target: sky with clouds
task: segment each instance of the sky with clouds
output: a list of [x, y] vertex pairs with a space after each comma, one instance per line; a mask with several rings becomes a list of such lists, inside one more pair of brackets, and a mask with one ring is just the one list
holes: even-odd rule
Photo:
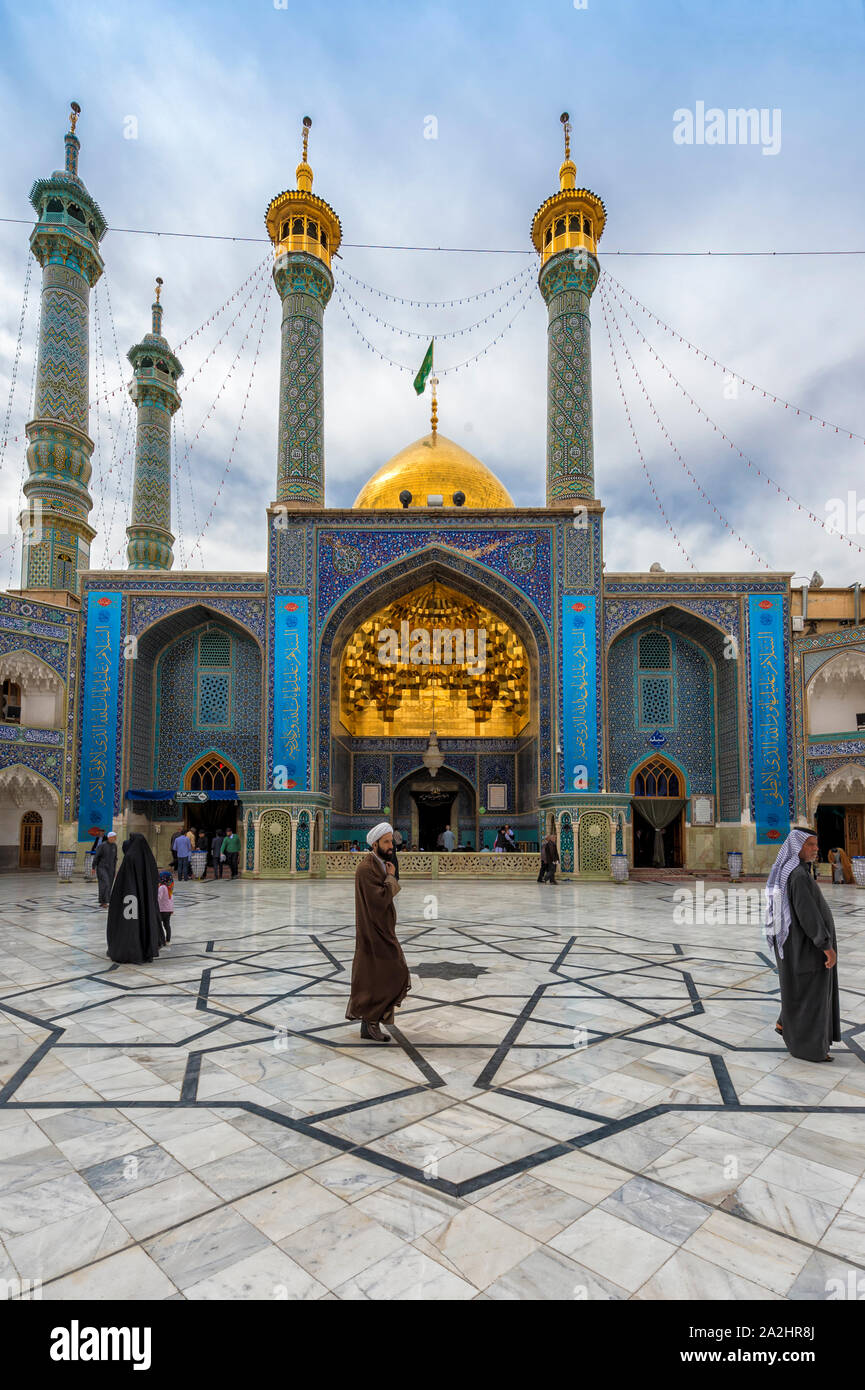
[[[165, 333], [173, 346], [192, 335], [253, 275], [242, 296], [179, 351], [186, 370], [174, 506], [176, 561], [217, 570], [261, 570], [276, 470], [280, 303], [268, 275], [263, 213], [273, 195], [294, 185], [302, 115], [310, 114], [315, 190], [339, 212], [345, 240], [325, 321], [326, 501], [344, 507], [387, 458], [429, 429], [429, 394], [416, 398], [410, 383], [430, 335], [437, 333], [440, 429], [492, 467], [521, 507], [544, 503], [546, 321], [528, 229], [537, 206], [558, 187], [562, 110], [570, 111], [578, 181], [603, 198], [609, 218], [600, 248], [603, 270], [686, 339], [768, 391], [861, 437], [851, 440], [739, 387], [628, 304], [628, 310], [686, 394], [678, 389], [619, 309], [613, 309], [642, 388], [611, 324], [632, 431], [612, 364], [600, 290], [592, 301], [596, 492], [605, 505], [606, 570], [689, 569], [730, 572], [769, 565], [842, 585], [865, 577], [865, 516], [851, 546], [807, 519], [808, 510], [824, 518], [832, 498], [865, 497], [865, 255], [823, 254], [865, 250], [861, 94], [865, 33], [863, 0], [718, 5], [624, 0], [300, 4], [300, 0], [251, 0], [247, 3], [50, 4], [0, 6], [0, 236], [0, 411], [5, 422], [22, 308], [32, 181], [61, 166], [69, 100], [82, 104], [80, 173], [108, 219], [91, 339], [91, 398], [114, 391], [92, 414], [94, 565], [122, 566], [131, 483], [131, 407], [123, 406], [127, 348], [148, 331], [154, 276], [164, 278]], [[17, 512], [33, 374], [40, 273], [34, 263], [0, 488], [0, 587], [10, 582], [9, 517]], [[745, 107], [776, 113], [773, 143], [678, 143], [675, 112]], [[448, 300], [514, 284], [452, 309], [414, 307], [360, 289], [348, 276], [407, 300]], [[738, 448], [796, 500], [790, 504], [739, 457]], [[238, 237], [238, 241], [142, 234], [159, 231]], [[728, 252], [799, 251], [797, 256], [723, 256]]]

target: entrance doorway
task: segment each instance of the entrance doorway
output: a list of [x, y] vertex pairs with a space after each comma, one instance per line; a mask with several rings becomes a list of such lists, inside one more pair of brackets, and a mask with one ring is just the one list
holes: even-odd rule
[[418, 822], [418, 847], [421, 851], [436, 852], [439, 848], [438, 839], [444, 830], [451, 825], [452, 807], [457, 795], [457, 789], [449, 790], [443, 787], [432, 787], [428, 789], [412, 790], [411, 794], [417, 806]]
[[[185, 803], [184, 808], [184, 829], [192, 829], [211, 835], [217, 830], [229, 833], [236, 830], [238, 801], [220, 798], [196, 803]], [[184, 789], [189, 791], [216, 792], [236, 792], [238, 787], [238, 776], [235, 768], [217, 754], [206, 754], [186, 775]]]
[[855, 805], [821, 805], [817, 807], [815, 817], [818, 840], [818, 853], [820, 861], [827, 861], [829, 850], [840, 847], [852, 858], [865, 852], [863, 841], [863, 817], [865, 806]]
[[26, 869], [39, 869], [41, 865], [42, 832], [43, 824], [41, 815], [34, 811], [29, 811], [23, 815], [20, 826], [19, 851], [19, 868]]
[[634, 774], [632, 788], [634, 867], [684, 867], [684, 810], [685, 806], [683, 778], [679, 770], [662, 757], [655, 756], [648, 759]]

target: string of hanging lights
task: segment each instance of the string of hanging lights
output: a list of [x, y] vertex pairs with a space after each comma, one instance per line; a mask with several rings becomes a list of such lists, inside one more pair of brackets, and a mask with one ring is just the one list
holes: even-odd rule
[[856, 440], [865, 444], [865, 436], [833, 423], [763, 388], [707, 353], [675, 330], [634, 296], [611, 275], [609, 271], [603, 270], [602, 275], [609, 282], [636, 307], [660, 327], [685, 346], [699, 358], [724, 372], [731, 380], [760, 393], [763, 398], [794, 412], [797, 417], [802, 417], [831, 430], [836, 434], [846, 434], [850, 440]]
[[614, 299], [638, 336], [660, 368], [698, 414], [724, 441], [752, 472], [765, 481], [768, 487], [774, 487], [776, 492], [806, 517], [820, 526], [827, 534], [836, 538], [861, 554], [865, 554], [865, 549], [829, 524], [802, 504], [746, 455], [690, 394], [668, 366], [628, 312], [626, 307], [613, 291]]
[[[236, 351], [216, 392], [186, 450], [180, 464], [175, 471], [175, 477], [179, 477], [179, 468], [188, 463], [190, 455], [214, 414], [218, 403], [229, 383], [245, 350], [248, 339], [262, 310], [266, 319], [270, 301], [269, 286], [265, 283], [261, 289], [258, 301], [239, 346]], [[118, 559], [123, 554], [123, 544], [111, 558]], [[252, 297], [251, 293], [244, 302], [248, 305]], [[242, 310], [239, 310], [233, 322], [236, 322]]]
[[[234, 455], [244, 422], [248, 403], [253, 385], [267, 321], [272, 300], [270, 296], [265, 292], [256, 314], [263, 308], [260, 329], [250, 372], [238, 422], [226, 462], [211, 508], [200, 532], [190, 551], [189, 557], [190, 563], [197, 549], [204, 565], [201, 543], [212, 519], [233, 461]], [[244, 338], [245, 343], [254, 324], [254, 318]]]
[[[13, 359], [9, 392], [5, 413], [2, 437], [0, 441], [0, 472], [3, 467], [7, 445], [10, 441], [9, 433], [20, 362], [22, 353], [24, 332], [28, 306], [33, 260], [28, 250], [24, 284], [15, 353]], [[18, 528], [10, 524], [11, 538], [7, 545], [0, 547], [0, 555], [7, 550], [11, 550], [10, 581], [11, 585], [18, 538]], [[17, 496], [20, 497], [24, 478], [24, 469], [22, 465], [21, 476]]]
[[651, 493], [664, 522], [665, 528], [669, 530], [677, 546], [692, 569], [696, 570], [696, 566], [680, 540], [668, 517], [655, 487], [654, 482], [645, 461], [636, 431], [619, 369], [608, 318], [606, 303], [601, 299], [601, 304], [608, 344], [617, 384], [638, 456]]
[[[496, 308], [486, 315], [463, 328], [437, 332], [435, 334], [436, 342], [464, 336], [495, 318], [517, 299], [527, 286], [527, 276], [520, 277], [524, 283]], [[419, 330], [410, 330], [388, 322], [380, 318], [375, 312], [352, 295], [344, 288], [341, 293], [362, 313], [374, 319], [377, 324], [400, 336], [429, 341], [431, 334], [429, 329]]]
[[177, 417], [179, 411], [171, 417], [171, 458], [173, 466], [171, 475], [174, 482], [174, 495], [176, 506], [176, 515], [177, 519], [176, 534], [179, 568], [186, 569], [185, 550], [185, 529], [183, 519], [179, 473], [177, 431]]
[[414, 299], [389, 293], [371, 285], [355, 276], [342, 265], [339, 271], [340, 280], [346, 279], [358, 287], [383, 299], [406, 306], [421, 308], [452, 308], [481, 300], [494, 295], [526, 278], [535, 275], [534, 266], [529, 266], [495, 286], [485, 290], [455, 298], [439, 300], [426, 300]]
[[[113, 440], [111, 457], [106, 476], [114, 479], [114, 500], [110, 522], [105, 532], [104, 543], [104, 563], [109, 563], [110, 538], [113, 533], [118, 503], [122, 499], [125, 503], [127, 490], [126, 463], [131, 456], [130, 435], [134, 419], [134, 410], [128, 391], [124, 390], [121, 397], [121, 404], [116, 430], [111, 424], [111, 407], [108, 395], [105, 399]], [[104, 283], [105, 295], [118, 373], [123, 383], [124, 370], [119, 347], [110, 289], [110, 279], [106, 270], [99, 284]], [[124, 443], [118, 448], [122, 434]], [[104, 383], [107, 388], [107, 372]], [[103, 367], [106, 362], [103, 353]]]
[[767, 569], [771, 569], [771, 565], [740, 535], [714, 503], [705, 491], [683, 457], [663, 422], [648, 391], [630, 352], [613, 309], [606, 297], [603, 285], [600, 291], [602, 301], [606, 302], [612, 324], [616, 332], [625, 356], [658, 427], [685, 472], [705, 502], [715, 514], [721, 523], [756, 560]]
[[[436, 373], [438, 377], [457, 373], [480, 359], [501, 341], [513, 326], [516, 320], [525, 309], [530, 301], [531, 286], [526, 286], [523, 301], [511, 319], [503, 328], [486, 346], [462, 361], [445, 368], [436, 367]], [[366, 336], [343, 301], [341, 292], [337, 289], [334, 293], [334, 297], [349, 323], [366, 348], [386, 364], [403, 372], [408, 372], [414, 377], [417, 372], [417, 364], [408, 365], [398, 362], [379, 350]]]

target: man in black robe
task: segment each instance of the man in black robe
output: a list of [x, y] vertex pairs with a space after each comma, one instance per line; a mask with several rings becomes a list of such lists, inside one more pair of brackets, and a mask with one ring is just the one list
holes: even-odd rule
[[117, 851], [115, 831], [110, 831], [99, 843], [93, 852], [92, 863], [96, 873], [98, 885], [98, 907], [103, 908], [108, 908], [116, 870]]
[[117, 963], [149, 963], [157, 956], [162, 942], [161, 921], [158, 899], [158, 872], [155, 858], [145, 837], [139, 833], [133, 833], [123, 844], [123, 859], [112, 890], [108, 914], [107, 936], [108, 956]]
[[831, 1062], [830, 1043], [841, 1040], [836, 936], [832, 913], [810, 869], [818, 853], [817, 835], [810, 829], [796, 827], [791, 832], [780, 851], [768, 881], [767, 935], [774, 948], [780, 981], [781, 1011], [776, 1026], [792, 1056], [815, 1062]]

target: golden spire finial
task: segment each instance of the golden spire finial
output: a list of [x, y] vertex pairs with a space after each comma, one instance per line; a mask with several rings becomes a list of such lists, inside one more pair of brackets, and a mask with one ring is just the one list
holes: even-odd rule
[[161, 288], [163, 284], [163, 281], [161, 277], [156, 277], [156, 286], [155, 297], [157, 305], [160, 301]]
[[302, 144], [302, 158], [296, 169], [296, 176], [299, 190], [306, 192], [311, 191], [313, 180], [313, 172], [308, 162], [308, 142], [309, 132], [312, 122], [310, 116], [304, 116], [303, 121]]
[[571, 126], [568, 112], [564, 112], [559, 118], [563, 127], [565, 147], [565, 161], [570, 161], [570, 138]]
[[76, 129], [77, 120], [81, 112], [81, 106], [75, 101], [71, 102], [70, 127], [70, 132], [74, 134]]
[[576, 187], [576, 166], [570, 156], [570, 138], [571, 128], [569, 114], [565, 112], [560, 115], [560, 120], [563, 127], [565, 147], [565, 158], [559, 170], [560, 186], [561, 191], [572, 190]]
[[437, 434], [438, 415], [437, 412], [437, 387], [439, 383], [437, 376], [431, 376], [430, 381], [432, 390], [431, 413], [431, 430], [434, 441]]

